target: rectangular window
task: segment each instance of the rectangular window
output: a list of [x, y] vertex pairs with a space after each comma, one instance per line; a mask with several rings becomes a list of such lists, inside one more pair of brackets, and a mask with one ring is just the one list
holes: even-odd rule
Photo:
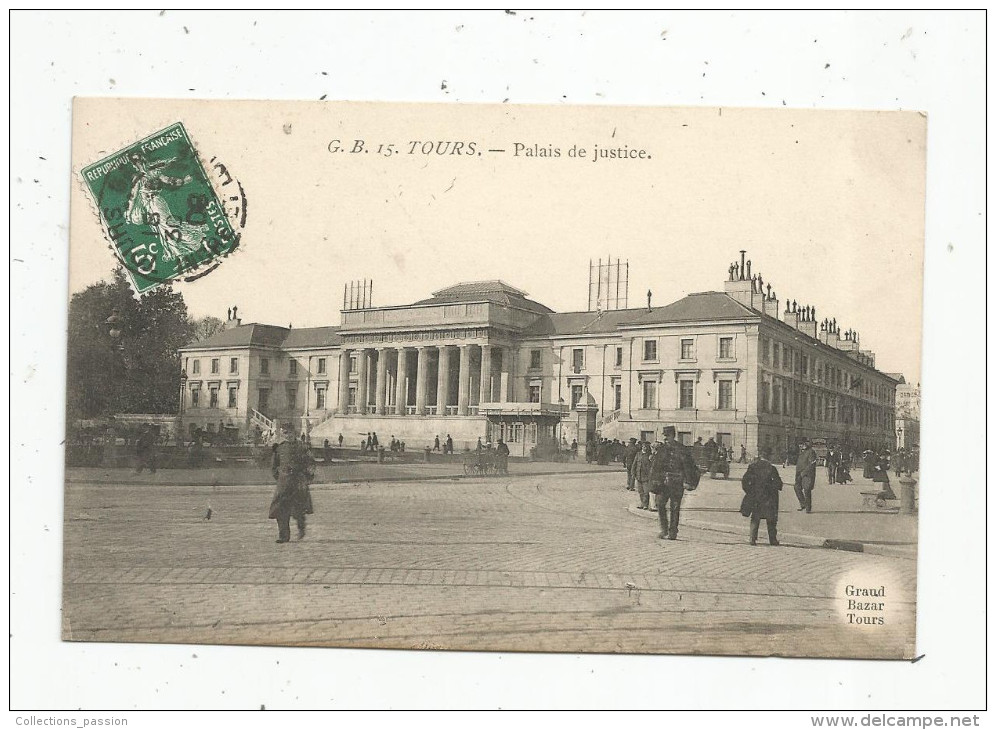
[[211, 374], [220, 374], [220, 359], [215, 358], [211, 360]]
[[733, 410], [733, 380], [719, 380], [718, 403], [718, 408], [721, 410]]
[[191, 389], [191, 404], [192, 408], [199, 408], [199, 397], [200, 389]]
[[616, 347], [615, 364], [617, 368], [622, 366], [623, 360], [623, 347]]
[[581, 400], [583, 396], [583, 385], [572, 385], [571, 388], [571, 408], [574, 409], [578, 404]]
[[760, 338], [759, 342], [760, 344], [761, 359], [764, 364], [768, 364], [770, 360], [769, 351], [770, 343], [768, 339], [764, 338]]
[[298, 362], [294, 359], [289, 359], [289, 376], [294, 377], [297, 375], [298, 367]]
[[760, 410], [767, 413], [770, 409], [769, 399], [770, 401], [770, 384], [765, 381], [761, 381], [761, 395]]
[[[326, 374], [327, 370], [327, 358], [318, 358], [317, 363], [317, 370], [318, 374]], [[350, 372], [354, 372], [355, 362], [355, 358], [351, 358], [351, 368]]]
[[534, 403], [541, 403], [541, 385], [529, 385], [529, 402]]
[[686, 409], [694, 408], [694, 384], [692, 380], [681, 380], [679, 383], [679, 408]]
[[287, 406], [289, 408], [296, 408], [297, 392], [297, 386], [287, 384], [286, 388]]
[[695, 358], [694, 347], [694, 339], [682, 339], [680, 343], [680, 359], [685, 360], [691, 360]]
[[657, 409], [657, 387], [658, 383], [655, 381], [647, 380], [643, 382], [643, 398], [642, 405], [644, 409]]
[[213, 409], [218, 407], [219, 400], [218, 397], [218, 388], [214, 387], [209, 390], [209, 407]]
[[530, 350], [530, 360], [529, 369], [537, 369], [541, 368], [541, 359], [542, 351], [537, 349]]
[[644, 341], [643, 361], [655, 361], [658, 359], [657, 348], [657, 339], [649, 339]]
[[193, 360], [192, 371], [193, 374], [200, 374], [200, 361], [197, 359]]
[[584, 348], [574, 348], [572, 354], [572, 363], [573, 369], [577, 372], [584, 368]]
[[230, 360], [230, 374], [238, 374], [238, 358], [232, 357]]
[[232, 409], [237, 408], [237, 397], [238, 391], [237, 387], [230, 386], [228, 390], [228, 408]]
[[772, 364], [775, 368], [779, 367], [780, 363], [780, 345], [777, 343], [773, 343], [773, 353]]
[[258, 410], [265, 413], [268, 408], [268, 402], [270, 393], [269, 389], [259, 389], [258, 394]]
[[358, 360], [356, 356], [350, 356], [349, 373], [354, 374], [358, 372]]
[[807, 356], [803, 355], [801, 357], [801, 374], [808, 377], [809, 371], [809, 360]]
[[[318, 410], [322, 410], [326, 408], [326, 388], [318, 388], [316, 391], [316, 407]], [[351, 396], [355, 401], [355, 390], [351, 389]]]
[[719, 358], [724, 359], [731, 359], [733, 356], [733, 337], [721, 337], [719, 340]]
[[781, 396], [781, 388], [779, 382], [776, 380], [773, 385], [773, 392], [771, 412], [777, 414], [781, 413], [781, 405], [782, 401]]
[[[348, 406], [352, 406], [355, 407], [357, 403], [357, 390], [355, 386], [349, 388], [348, 395]], [[324, 394], [322, 397], [324, 403]]]
[[260, 373], [263, 375], [269, 375], [269, 358], [260, 358]]
[[678, 443], [689, 447], [692, 443], [692, 433], [685, 431], [681, 431], [677, 433], [677, 439]]
[[783, 347], [782, 352], [782, 369], [785, 370], [791, 371], [792, 367], [792, 353], [791, 349], [787, 347]]
[[621, 384], [618, 383], [614, 385], [614, 410], [619, 411], [621, 408], [621, 393], [622, 389]]

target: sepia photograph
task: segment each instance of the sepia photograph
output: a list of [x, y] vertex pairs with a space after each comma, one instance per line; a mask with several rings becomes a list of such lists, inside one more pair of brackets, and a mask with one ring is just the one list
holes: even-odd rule
[[[650, 711], [685, 727], [981, 727], [985, 718], [987, 635], [986, 360], [985, 11], [530, 10], [19, 10], [10, 12], [9, 722], [21, 726], [204, 727], [233, 712], [247, 729], [284, 721], [327, 726], [327, 711], [399, 711], [432, 726], [492, 723], [550, 723], [535, 710]], [[602, 718], [577, 713], [566, 719], [579, 727]]]
[[[912, 659], [915, 655], [920, 346], [926, 126], [923, 114], [724, 109], [465, 106], [104, 99], [80, 99], [74, 105], [74, 157], [79, 164], [71, 227], [63, 639], [71, 641], [177, 642], [506, 651], [654, 653]], [[888, 289], [891, 306], [867, 306]]]

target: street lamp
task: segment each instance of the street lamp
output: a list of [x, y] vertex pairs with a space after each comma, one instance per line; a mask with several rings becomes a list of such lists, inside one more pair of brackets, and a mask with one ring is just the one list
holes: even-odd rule
[[897, 441], [896, 445], [897, 449], [903, 447], [902, 437], [903, 431], [902, 427], [898, 427], [896, 431], [897, 437]]
[[183, 419], [185, 395], [185, 388], [188, 378], [185, 368], [182, 368], [179, 379], [180, 381], [180, 396], [178, 413], [177, 432], [177, 441], [182, 446], [185, 442], [183, 428]]
[[110, 316], [105, 321], [108, 335], [110, 336], [117, 349], [123, 349], [120, 339], [122, 335], [122, 321], [118, 308], [113, 308]]

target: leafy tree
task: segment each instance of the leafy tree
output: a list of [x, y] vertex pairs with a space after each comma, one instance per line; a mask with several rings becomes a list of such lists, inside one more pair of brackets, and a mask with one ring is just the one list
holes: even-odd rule
[[205, 316], [193, 321], [194, 333], [194, 337], [195, 341], [201, 341], [206, 339], [218, 332], [224, 329], [224, 322], [219, 318], [211, 316]]
[[[122, 270], [118, 268], [110, 282], [99, 282], [74, 295], [69, 308], [67, 379], [67, 414], [71, 421], [120, 413], [174, 413], [178, 411], [180, 362], [177, 350], [194, 339], [194, 325], [189, 319], [183, 297], [168, 285], [160, 286], [139, 300], [134, 298]], [[112, 337], [107, 320], [117, 310], [119, 337]]]

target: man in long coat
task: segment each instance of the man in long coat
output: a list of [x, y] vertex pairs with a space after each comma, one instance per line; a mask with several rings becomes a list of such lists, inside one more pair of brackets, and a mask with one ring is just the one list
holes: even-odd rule
[[795, 492], [800, 504], [799, 511], [805, 510], [808, 514], [812, 512], [812, 494], [815, 482], [817, 458], [813, 449], [809, 447], [808, 441], [803, 441], [796, 462], [795, 485]]
[[282, 425], [282, 439], [273, 446], [272, 465], [272, 472], [277, 484], [270, 505], [269, 518], [278, 521], [278, 536], [277, 543], [287, 543], [290, 539], [290, 518], [294, 518], [298, 528], [298, 539], [303, 539], [305, 534], [306, 520], [305, 514], [312, 514], [312, 503], [308, 483], [309, 479], [313, 476], [310, 452], [304, 444], [294, 438], [293, 424], [288, 422]]
[[761, 448], [760, 458], [750, 464], [742, 479], [742, 487], [745, 493], [740, 513], [750, 517], [750, 545], [756, 545], [761, 518], [765, 520], [770, 544], [775, 546], [779, 545], [777, 538], [777, 522], [779, 506], [779, 492], [782, 488], [783, 484], [777, 469], [770, 463], [771, 449], [766, 446]]
[[632, 491], [636, 489], [635, 482], [636, 478], [634, 468], [635, 461], [640, 452], [640, 450], [635, 438], [629, 438], [629, 444], [625, 448], [623, 460], [624, 465], [627, 471], [627, 490]]
[[644, 443], [641, 450], [634, 459], [631, 474], [632, 472], [640, 500], [639, 510], [648, 510], [650, 505], [650, 497], [649, 484], [651, 476], [651, 458], [650, 445]]
[[676, 441], [676, 429], [670, 425], [663, 429], [665, 441], [658, 449], [651, 463], [651, 483], [657, 485], [660, 490], [657, 501], [660, 530], [659, 539], [676, 540], [679, 525], [680, 507], [684, 495], [685, 483], [692, 478], [691, 472], [698, 469], [688, 449]]

